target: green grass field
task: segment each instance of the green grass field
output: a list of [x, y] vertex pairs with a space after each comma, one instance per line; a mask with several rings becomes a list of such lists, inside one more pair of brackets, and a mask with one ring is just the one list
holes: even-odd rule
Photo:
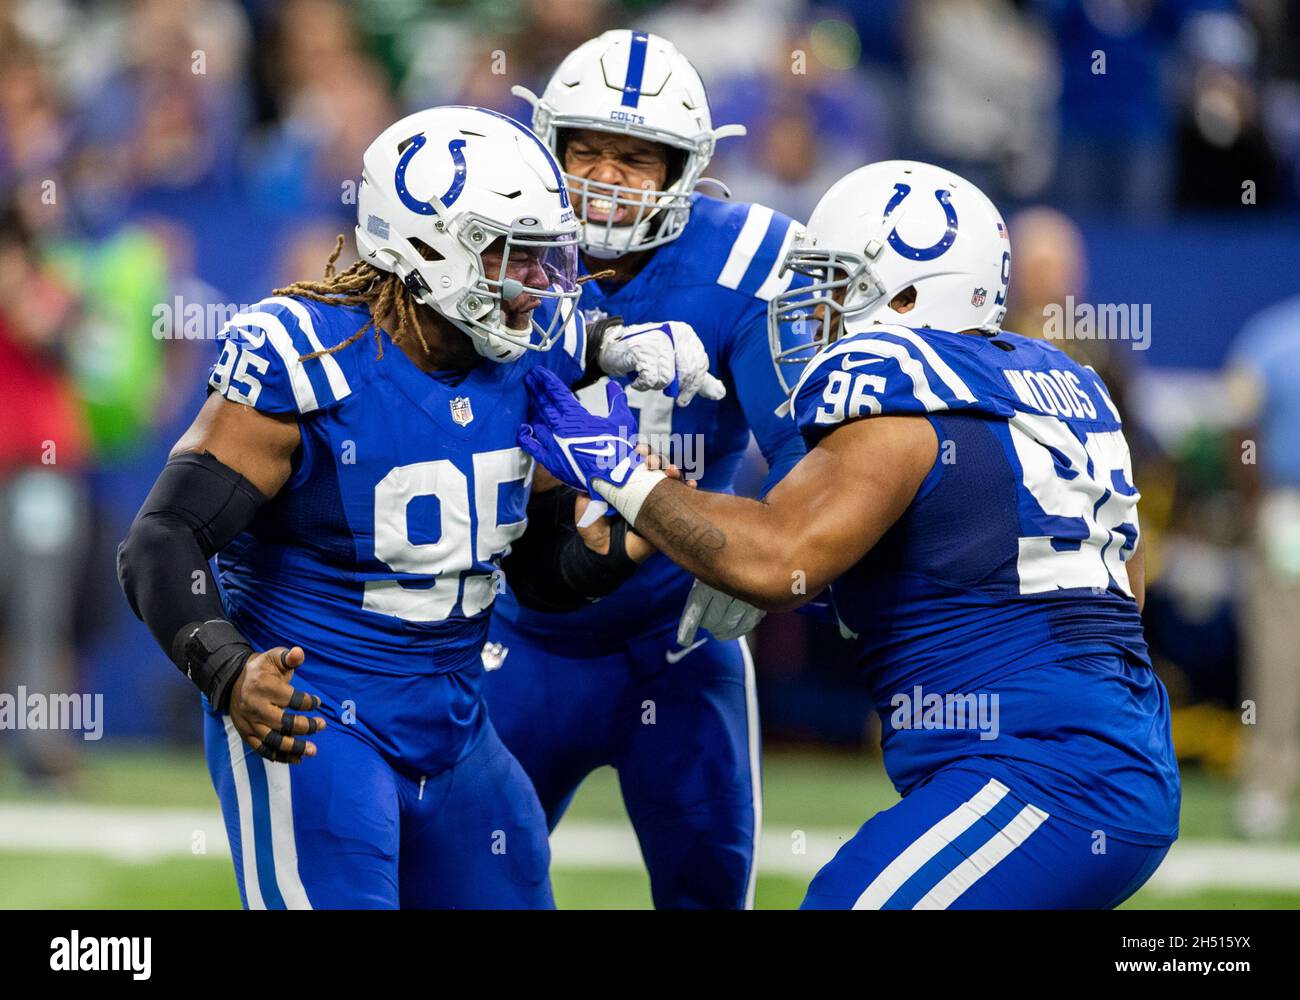
[[[187, 837], [193, 816], [215, 818], [217, 805], [199, 752], [97, 750], [76, 794], [34, 795], [10, 774], [0, 775], [0, 908], [222, 908], [239, 906], [224, 836], [211, 834], [206, 856], [191, 855]], [[765, 757], [764, 850], [757, 892], [759, 908], [797, 907], [817, 862], [813, 847], [807, 859], [782, 857], [804, 835], [827, 852], [876, 811], [897, 801], [875, 757], [862, 755], [773, 752]], [[1231, 783], [1193, 772], [1184, 777], [1183, 835], [1177, 850], [1188, 850], [1176, 878], [1157, 877], [1126, 905], [1135, 908], [1300, 908], [1300, 831], [1292, 830], [1284, 844], [1261, 849], [1234, 840], [1230, 824]], [[554, 893], [560, 908], [642, 908], [650, 906], [648, 884], [622, 806], [613, 772], [605, 768], [587, 780], [555, 837]], [[161, 851], [153, 848], [152, 825], [174, 814], [181, 830]], [[582, 849], [595, 836], [603, 859], [592, 864]]]

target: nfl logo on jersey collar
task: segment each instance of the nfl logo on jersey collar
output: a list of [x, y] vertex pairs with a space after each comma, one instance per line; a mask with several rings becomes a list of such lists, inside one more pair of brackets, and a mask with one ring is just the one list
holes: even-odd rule
[[468, 396], [457, 396], [450, 401], [450, 411], [452, 419], [456, 424], [463, 427], [469, 424], [474, 418], [471, 401]]

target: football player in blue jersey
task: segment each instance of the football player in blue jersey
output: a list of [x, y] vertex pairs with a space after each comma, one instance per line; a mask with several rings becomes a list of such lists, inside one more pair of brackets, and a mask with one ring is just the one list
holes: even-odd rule
[[[242, 898], [248, 908], [550, 906], [545, 818], [527, 777], [492, 729], [480, 696], [487, 621], [510, 546], [524, 534], [533, 463], [514, 440], [526, 403], [523, 375], [545, 365], [567, 385], [617, 372], [646, 386], [715, 396], [724, 390], [708, 373], [703, 348], [688, 327], [583, 326], [576, 312], [578, 226], [558, 165], [538, 137], [514, 120], [479, 108], [438, 108], [411, 115], [385, 130], [366, 152], [358, 203], [357, 264], [323, 281], [294, 284], [230, 320], [210, 376], [210, 396], [168, 461], [119, 551], [119, 577], [133, 608], [180, 669], [204, 692], [207, 759], [224, 815]], [[632, 572], [639, 542], [616, 524], [582, 537], [572, 523], [580, 503], [570, 498], [567, 518], [544, 523], [518, 584], [540, 566], [548, 592], [597, 598]], [[207, 563], [217, 554], [219, 592]]]
[[[1166, 692], [1152, 670], [1139, 618], [1144, 588], [1136, 490], [1119, 415], [1101, 379], [1051, 344], [1000, 330], [1012, 259], [1005, 226], [993, 203], [964, 179], [932, 165], [894, 160], [857, 169], [829, 189], [784, 263], [813, 282], [772, 299], [770, 344], [779, 370], [798, 370], [788, 404], [809, 454], [760, 502], [687, 488], [630, 460], [613, 475], [570, 446], [575, 436], [621, 444], [616, 427], [584, 410], [549, 372], [528, 374], [536, 408], [519, 441], [565, 481], [609, 502], [644, 536], [703, 581], [765, 609], [792, 609], [827, 587], [845, 634], [852, 635], [882, 721], [884, 763], [903, 800], [870, 819], [814, 878], [803, 905], [810, 908], [1100, 908], [1117, 906], [1148, 879], [1177, 835], [1180, 792]], [[787, 340], [780, 319], [801, 319], [803, 339]]]
[[[486, 678], [488, 702], [496, 728], [532, 778], [552, 828], [559, 821], [580, 782], [596, 767], [613, 765], [648, 868], [654, 902], [659, 907], [738, 908], [753, 904], [755, 846], [761, 822], [757, 717], [752, 663], [741, 636], [755, 625], [762, 612], [699, 582], [666, 558], [653, 555], [632, 580], [596, 606], [562, 605], [503, 594], [490, 630], [495, 669]], [[769, 484], [785, 476], [805, 450], [795, 427], [773, 415], [783, 396], [767, 351], [766, 302], [792, 282], [779, 263], [797, 228], [790, 219], [760, 205], [727, 202], [694, 191], [719, 138], [744, 132], [738, 125], [714, 128], [704, 87], [690, 63], [667, 40], [640, 32], [617, 30], [584, 43], [562, 62], [540, 98], [517, 87], [534, 104], [534, 127], [560, 160], [581, 225], [581, 269], [596, 278], [583, 285], [581, 307], [589, 317], [615, 316], [637, 324], [662, 316], [691, 323], [706, 348], [712, 369], [728, 388], [724, 399], [698, 401], [685, 409], [662, 391], [631, 387], [627, 399], [638, 417], [640, 435], [706, 489], [729, 492], [753, 432], [770, 466]], [[605, 391], [597, 384], [581, 398], [599, 409]]]

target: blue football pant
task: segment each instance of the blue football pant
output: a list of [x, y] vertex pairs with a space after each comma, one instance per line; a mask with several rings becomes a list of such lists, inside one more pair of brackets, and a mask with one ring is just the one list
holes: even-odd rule
[[209, 770], [222, 807], [241, 897], [246, 908], [550, 908], [554, 905], [549, 882], [549, 848], [544, 816], [527, 776], [486, 720], [471, 738], [471, 748], [457, 763], [422, 781], [395, 770], [374, 747], [342, 726], [333, 726], [312, 737], [319, 753], [297, 765], [266, 762], [241, 740], [228, 716], [205, 712], [205, 742]]
[[871, 818], [814, 877], [801, 908], [807, 909], [1108, 909], [1119, 905], [1145, 883], [1163, 859], [1170, 845], [1149, 846], [1126, 842], [1106, 834], [1104, 828], [1089, 830], [1052, 816], [1023, 799], [1003, 783], [980, 773], [977, 764], [945, 767], [896, 805]]
[[485, 674], [485, 693], [492, 722], [534, 783], [551, 829], [558, 823], [582, 780], [599, 766], [612, 765], [618, 773], [622, 795], [648, 870], [654, 904], [659, 908], [739, 908], [753, 906], [755, 845], [761, 818], [757, 717], [752, 661], [742, 639], [723, 643], [709, 636], [683, 655], [675, 640], [675, 627], [633, 639], [617, 650], [584, 656], [580, 639], [542, 638], [494, 617], [489, 638], [507, 648], [501, 667]]

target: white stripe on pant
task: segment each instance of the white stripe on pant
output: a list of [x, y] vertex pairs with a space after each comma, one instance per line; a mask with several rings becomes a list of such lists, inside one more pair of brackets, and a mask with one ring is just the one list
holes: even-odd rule
[[[1006, 785], [991, 778], [975, 795], [932, 826], [883, 869], [861, 894], [853, 909], [881, 909], [905, 883], [949, 844], [991, 811], [1010, 792]], [[1049, 815], [1033, 806], [1026, 806], [1001, 830], [995, 834], [976, 852], [936, 884], [915, 906], [919, 909], [945, 908], [1025, 840]]]
[[251, 766], [261, 768], [265, 777], [267, 796], [266, 810], [270, 825], [275, 883], [288, 909], [310, 909], [311, 905], [300, 877], [294, 832], [289, 765], [272, 763], [259, 756], [246, 745], [228, 715], [223, 717], [239, 814], [240, 848], [246, 899], [249, 909], [266, 909], [259, 879], [252, 799], [253, 793], [248, 770]]

